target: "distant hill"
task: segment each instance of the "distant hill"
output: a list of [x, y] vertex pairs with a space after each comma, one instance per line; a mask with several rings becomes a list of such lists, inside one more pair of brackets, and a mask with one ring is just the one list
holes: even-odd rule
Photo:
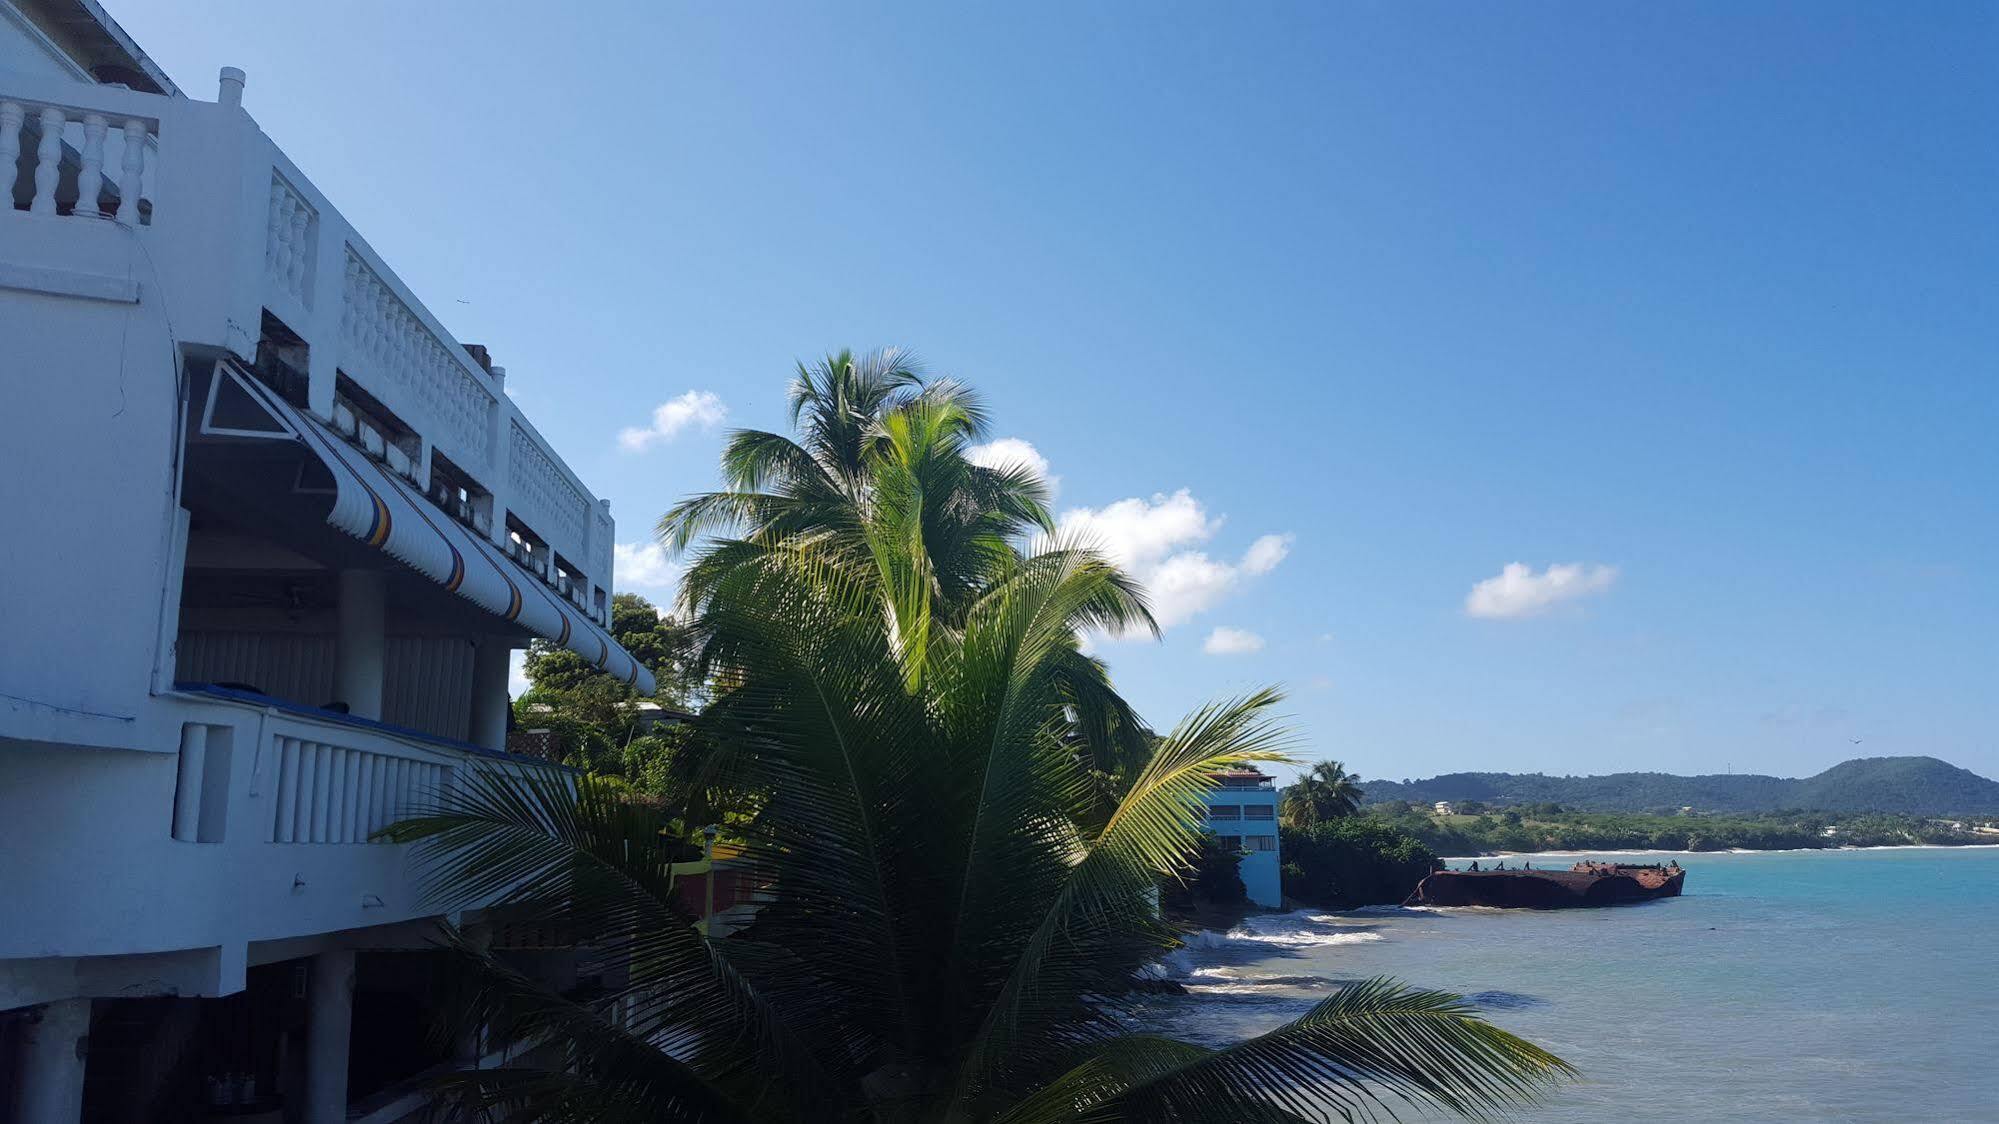
[[1848, 760], [1810, 778], [1792, 779], [1750, 774], [1680, 776], [1662, 773], [1622, 773], [1599, 776], [1559, 777], [1541, 774], [1457, 773], [1403, 783], [1384, 780], [1362, 780], [1366, 803], [1401, 801], [1421, 802], [1478, 800], [1495, 806], [1554, 802], [1581, 811], [1663, 811], [1689, 806], [1704, 812], [1761, 812], [1785, 809], [1849, 812], [1878, 812], [1933, 816], [1999, 814], [1999, 783], [1931, 757], [1883, 757]]

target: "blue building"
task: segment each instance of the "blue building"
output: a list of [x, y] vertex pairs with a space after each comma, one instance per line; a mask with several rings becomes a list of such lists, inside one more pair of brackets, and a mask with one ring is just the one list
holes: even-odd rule
[[1281, 907], [1280, 858], [1276, 813], [1278, 796], [1272, 778], [1253, 767], [1240, 767], [1213, 775], [1214, 786], [1205, 796], [1208, 824], [1226, 846], [1243, 852], [1239, 870], [1249, 901], [1264, 908]]

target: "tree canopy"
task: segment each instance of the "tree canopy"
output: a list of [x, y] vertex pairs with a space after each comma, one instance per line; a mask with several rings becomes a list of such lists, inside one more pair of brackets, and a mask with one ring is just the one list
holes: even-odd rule
[[1456, 773], [1415, 781], [1366, 781], [1369, 800], [1418, 802], [1477, 800], [1496, 805], [1555, 803], [1580, 811], [1670, 812], [1687, 805], [1703, 812], [1752, 813], [1790, 809], [1942, 816], [1999, 814], [1999, 783], [1931, 757], [1885, 757], [1848, 760], [1809, 778], [1792, 779], [1752, 774], [1680, 775], [1661, 773], [1621, 773], [1596, 776], [1558, 776], [1505, 773]]
[[622, 776], [643, 786], [657, 786], [662, 775], [651, 763], [667, 753], [665, 743], [640, 745], [633, 754], [634, 742], [646, 738], [672, 740], [668, 733], [640, 734], [641, 704], [654, 703], [678, 709], [688, 705], [696, 688], [687, 678], [687, 665], [691, 655], [691, 633], [643, 597], [629, 592], [613, 596], [610, 631], [614, 639], [654, 673], [658, 690], [646, 697], [566, 649], [538, 638], [528, 649], [524, 668], [530, 686], [513, 704], [518, 729], [547, 729], [557, 738], [562, 760], [597, 773]]
[[430, 811], [390, 830], [416, 844], [430, 891], [450, 903], [479, 903], [590, 937], [580, 975], [600, 975], [604, 990], [582, 998], [541, 987], [466, 941], [456, 947], [477, 982], [461, 1008], [504, 1042], [540, 1044], [535, 1060], [451, 1077], [460, 1110], [494, 1120], [1238, 1121], [1370, 1116], [1407, 1104], [1477, 1114], [1526, 1102], [1571, 1071], [1556, 1057], [1485, 1022], [1459, 998], [1378, 979], [1341, 987], [1293, 1023], [1225, 1049], [1126, 1032], [1135, 974], [1179, 942], [1153, 902], [1159, 878], [1188, 876], [1204, 830], [1204, 796], [1218, 770], [1287, 758], [1292, 734], [1271, 716], [1279, 696], [1267, 690], [1202, 705], [1155, 738], [1080, 646], [1081, 633], [1151, 628], [1142, 589], [1116, 566], [1075, 543], [1022, 541], [1046, 525], [1045, 490], [1028, 472], [972, 465], [966, 451], [986, 423], [976, 397], [957, 384], [926, 382], [898, 352], [801, 366], [792, 397], [800, 438], [739, 432], [723, 456], [729, 489], [682, 503], [661, 522], [669, 543], [698, 550], [680, 602], [691, 640], [684, 672], [706, 698], [692, 725], [702, 775], [683, 797], [719, 786], [750, 795], [732, 829], [737, 872], [761, 889], [747, 929], [715, 937], [678, 903], [660, 807], [636, 803], [622, 785], [509, 763], [469, 769]]
[[1284, 824], [1298, 829], [1353, 815], [1359, 806], [1363, 793], [1355, 777], [1348, 773], [1340, 762], [1322, 760], [1285, 790], [1281, 802], [1280, 814]]

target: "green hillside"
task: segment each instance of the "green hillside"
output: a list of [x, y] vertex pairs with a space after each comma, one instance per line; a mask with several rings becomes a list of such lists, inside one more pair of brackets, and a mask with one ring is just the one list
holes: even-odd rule
[[1622, 773], [1599, 776], [1560, 777], [1541, 774], [1455, 773], [1414, 781], [1363, 780], [1367, 803], [1396, 802], [1477, 801], [1496, 806], [1555, 803], [1581, 811], [1672, 811], [1688, 805], [1701, 812], [1746, 813], [1791, 809], [1919, 815], [1999, 815], [1999, 783], [1931, 757], [1885, 757], [1848, 760], [1810, 778], [1794, 779], [1751, 774], [1681, 776], [1663, 773]]

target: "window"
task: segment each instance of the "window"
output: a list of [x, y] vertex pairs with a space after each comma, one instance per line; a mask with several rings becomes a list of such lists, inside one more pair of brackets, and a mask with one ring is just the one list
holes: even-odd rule
[[1258, 852], [1275, 852], [1277, 848], [1277, 837], [1268, 835], [1246, 836], [1245, 841], [1248, 850]]
[[1209, 820], [1226, 821], [1234, 821], [1242, 819], [1242, 809], [1240, 805], [1227, 804], [1229, 805], [1213, 805], [1208, 808], [1208, 816]]
[[1219, 840], [1223, 848], [1230, 851], [1239, 851], [1243, 849], [1243, 837], [1236, 835], [1221, 835]]
[[1274, 806], [1266, 804], [1252, 804], [1242, 806], [1243, 818], [1249, 820], [1263, 820], [1268, 821], [1274, 819]]

